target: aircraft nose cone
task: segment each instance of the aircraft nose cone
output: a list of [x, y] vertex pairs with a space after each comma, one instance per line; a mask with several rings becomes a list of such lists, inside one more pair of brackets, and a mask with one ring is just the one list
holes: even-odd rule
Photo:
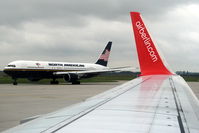
[[5, 69], [3, 69], [3, 72], [7, 74], [7, 70]]
[[6, 68], [5, 69], [4, 67], [3, 72], [9, 75], [10, 74], [10, 70]]

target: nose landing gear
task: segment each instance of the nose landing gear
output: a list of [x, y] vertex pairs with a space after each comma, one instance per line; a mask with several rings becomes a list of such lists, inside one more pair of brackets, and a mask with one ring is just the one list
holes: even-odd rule
[[13, 78], [14, 82], [13, 80], [13, 85], [17, 85], [18, 83], [17, 82], [17, 78]]

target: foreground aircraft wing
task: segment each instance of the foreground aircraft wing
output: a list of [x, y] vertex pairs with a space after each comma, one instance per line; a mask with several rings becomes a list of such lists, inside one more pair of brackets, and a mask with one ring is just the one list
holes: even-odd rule
[[131, 14], [139, 60], [141, 71], [141, 76], [124, 84], [91, 98], [83, 102], [63, 109], [56, 112], [50, 113], [6, 131], [6, 133], [14, 132], [15, 133], [161, 133], [199, 133], [199, 103], [192, 91], [182, 77], [174, 74], [167, 69], [159, 55], [159, 54], [152, 41], [141, 18], [139, 13], [133, 12]]

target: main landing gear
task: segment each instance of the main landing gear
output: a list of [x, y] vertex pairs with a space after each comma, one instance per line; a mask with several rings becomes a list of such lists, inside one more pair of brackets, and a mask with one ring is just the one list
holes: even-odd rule
[[54, 80], [50, 81], [50, 84], [59, 84], [59, 81], [55, 80], [57, 79], [52, 79]]
[[76, 84], [76, 85], [80, 84], [80, 81], [72, 81], [72, 84]]

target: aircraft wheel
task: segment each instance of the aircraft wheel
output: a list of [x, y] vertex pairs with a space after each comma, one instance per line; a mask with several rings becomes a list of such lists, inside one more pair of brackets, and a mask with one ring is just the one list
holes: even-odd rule
[[13, 82], [13, 85], [17, 85], [18, 83], [17, 82]]
[[12, 77], [13, 81], [13, 85], [17, 85], [18, 83], [17, 82], [17, 78]]
[[55, 84], [59, 84], [59, 81], [55, 81]]

